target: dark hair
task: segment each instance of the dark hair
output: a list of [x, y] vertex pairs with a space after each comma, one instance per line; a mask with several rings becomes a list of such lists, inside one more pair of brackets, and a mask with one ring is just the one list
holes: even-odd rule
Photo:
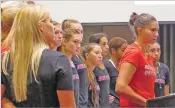
[[135, 31], [137, 35], [137, 28], [140, 28], [138, 27], [143, 28], [145, 27], [145, 26], [149, 24], [153, 21], [157, 21], [155, 17], [147, 13], [143, 13], [139, 15], [134, 12], [133, 12], [131, 16], [130, 17], [130, 21], [129, 19], [130, 24], [134, 26], [135, 30], [134, 33]]
[[100, 39], [103, 37], [106, 37], [108, 40], [108, 36], [104, 33], [94, 33], [96, 34], [92, 34], [89, 38], [89, 43], [95, 43], [99, 44], [100, 43]]
[[121, 47], [124, 43], [128, 43], [127, 42], [125, 39], [118, 37], [113, 37], [109, 42], [109, 48], [110, 52], [112, 52], [112, 48], [114, 48], [116, 50]]

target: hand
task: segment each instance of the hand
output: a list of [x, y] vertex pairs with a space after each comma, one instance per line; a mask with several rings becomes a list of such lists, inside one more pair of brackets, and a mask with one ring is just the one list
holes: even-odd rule
[[115, 97], [111, 95], [109, 95], [109, 104], [113, 103]]

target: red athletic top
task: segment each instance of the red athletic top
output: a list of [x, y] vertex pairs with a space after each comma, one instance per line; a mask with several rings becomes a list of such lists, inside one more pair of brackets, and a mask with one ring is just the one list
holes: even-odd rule
[[9, 50], [10, 48], [6, 46], [1, 44], [1, 54]]
[[[149, 55], [148, 54], [148, 59], [146, 60], [141, 50], [138, 46], [138, 45], [134, 43], [130, 45], [129, 45], [125, 51], [121, 59], [120, 64], [120, 65], [125, 62], [133, 63], [132, 64], [136, 66], [136, 71], [133, 76], [129, 84], [129, 85], [134, 91], [134, 92], [143, 97], [147, 99], [154, 98], [154, 87], [155, 75], [156, 75], [154, 71], [153, 70], [153, 58]], [[128, 98], [120, 94], [120, 106], [123, 107], [125, 106], [130, 107], [135, 107], [140, 106], [132, 102], [132, 100], [126, 99]]]

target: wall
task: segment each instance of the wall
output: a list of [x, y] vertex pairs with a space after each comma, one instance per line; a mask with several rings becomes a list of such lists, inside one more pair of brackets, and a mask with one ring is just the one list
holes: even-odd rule
[[96, 0], [98, 1], [36, 1], [36, 3], [42, 4], [48, 7], [52, 17], [56, 20], [61, 22], [63, 20], [67, 18], [73, 18], [78, 20], [81, 22], [128, 22], [129, 17], [132, 12], [144, 13], [143, 12], [149, 13], [156, 17], [159, 21], [175, 21], [175, 15], [171, 13], [174, 9], [175, 11], [175, 5], [174, 1], [171, 5], [168, 5], [165, 3], [157, 5], [137, 5], [133, 4], [136, 2], [132, 1], [100, 1]]

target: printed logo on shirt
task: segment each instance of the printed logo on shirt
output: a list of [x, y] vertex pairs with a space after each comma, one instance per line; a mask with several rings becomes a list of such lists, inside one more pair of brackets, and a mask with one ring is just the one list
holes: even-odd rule
[[98, 82], [99, 81], [109, 80], [109, 78], [110, 80], [109, 75], [102, 75], [104, 76], [99, 76], [98, 78]]
[[[99, 85], [96, 85], [96, 90], [100, 90], [100, 89]], [[89, 88], [89, 90], [92, 90], [92, 87], [90, 83]]]
[[86, 65], [84, 64], [81, 64], [77, 65], [77, 70], [86, 68]]
[[155, 82], [157, 83], [161, 83], [165, 84], [165, 80], [163, 79], [156, 79]]
[[156, 75], [154, 71], [153, 67], [152, 67], [149, 65], [145, 65], [145, 74], [144, 72], [145, 76], [149, 76], [156, 77]]
[[78, 74], [74, 74], [73, 76], [73, 80], [79, 79], [79, 75]]

